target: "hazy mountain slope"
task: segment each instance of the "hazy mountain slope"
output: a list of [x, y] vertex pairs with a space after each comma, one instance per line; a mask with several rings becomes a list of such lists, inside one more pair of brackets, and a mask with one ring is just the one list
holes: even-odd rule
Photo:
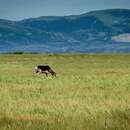
[[114, 40], [113, 37], [118, 38], [118, 35], [126, 34], [130, 34], [130, 10], [122, 9], [111, 9], [113, 10], [108, 10], [94, 11], [80, 15], [66, 16], [48, 16], [36, 18], [27, 19], [20, 21], [0, 20], [0, 52], [7, 51], [28, 51], [51, 52], [93, 52], [91, 53], [98, 52], [130, 52], [130, 44], [128, 39], [123, 39], [123, 41], [119, 39], [120, 40]]

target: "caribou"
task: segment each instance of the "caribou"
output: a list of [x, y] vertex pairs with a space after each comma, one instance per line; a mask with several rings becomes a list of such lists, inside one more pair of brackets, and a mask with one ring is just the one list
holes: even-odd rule
[[56, 72], [54, 72], [50, 66], [46, 65], [39, 65], [35, 67], [35, 70], [34, 68], [35, 73], [43, 74], [44, 73], [47, 77], [49, 73], [53, 76], [57, 77], [56, 76]]

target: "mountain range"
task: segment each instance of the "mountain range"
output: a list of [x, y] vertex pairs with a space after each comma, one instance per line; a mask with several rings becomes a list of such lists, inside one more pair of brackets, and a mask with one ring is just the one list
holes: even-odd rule
[[79, 15], [63, 16], [43, 16], [36, 18], [31, 18], [18, 21], [14, 21], [2, 19], [0, 19], [0, 53], [7, 52], [23, 51], [28, 52], [32, 52], [55, 53], [67, 53], [71, 52], [86, 53], [125, 53], [130, 52], [130, 9], [108, 9], [104, 10], [93, 11]]

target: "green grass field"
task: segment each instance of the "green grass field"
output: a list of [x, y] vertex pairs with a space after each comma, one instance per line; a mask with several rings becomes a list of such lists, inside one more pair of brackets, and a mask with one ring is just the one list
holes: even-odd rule
[[[3, 55], [1, 53], [0, 58], [0, 130], [130, 130], [130, 55], [64, 55], [51, 55], [31, 54], [13, 55], [9, 54]], [[47, 64], [51, 66], [57, 73], [57, 77], [53, 78], [50, 76], [46, 77], [45, 75], [34, 74], [33, 71], [34, 67], [39, 64]]]

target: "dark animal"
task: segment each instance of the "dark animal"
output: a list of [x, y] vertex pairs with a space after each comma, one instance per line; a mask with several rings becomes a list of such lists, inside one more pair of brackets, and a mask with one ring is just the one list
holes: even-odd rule
[[47, 66], [43, 65], [39, 65], [35, 67], [35, 73], [42, 73], [46, 74], [47, 77], [49, 72], [51, 75], [56, 77], [56, 73], [52, 70], [50, 66], [46, 65]]

